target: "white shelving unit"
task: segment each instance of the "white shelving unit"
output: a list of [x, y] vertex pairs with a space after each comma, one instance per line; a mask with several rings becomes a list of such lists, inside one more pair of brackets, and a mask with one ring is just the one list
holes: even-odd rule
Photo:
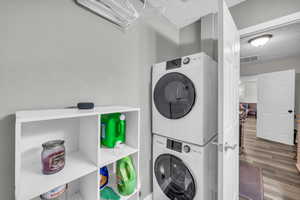
[[[41, 194], [61, 185], [68, 184], [69, 186], [67, 193], [69, 200], [100, 200], [99, 189], [99, 169], [104, 166], [108, 166], [110, 178], [109, 185], [117, 192], [115, 176], [115, 169], [116, 161], [127, 156], [132, 156], [137, 174], [137, 187], [135, 193], [127, 197], [121, 197], [121, 199], [139, 200], [139, 195], [140, 183], [139, 164], [140, 112], [139, 108], [112, 106], [104, 106], [89, 110], [67, 109], [37, 110], [33, 111], [20, 111], [16, 113], [15, 146], [15, 200], [37, 200]], [[101, 115], [110, 113], [122, 113], [126, 115], [126, 142], [117, 147], [112, 149], [101, 147], [100, 132]], [[42, 144], [50, 140], [56, 140], [61, 139], [65, 140], [66, 154], [66, 164], [63, 170], [53, 175], [46, 175], [42, 174], [41, 158]]]

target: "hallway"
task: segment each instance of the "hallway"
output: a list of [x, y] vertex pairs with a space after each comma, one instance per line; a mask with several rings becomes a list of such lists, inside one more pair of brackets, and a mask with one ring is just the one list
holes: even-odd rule
[[244, 143], [245, 148], [244, 153], [240, 156], [240, 160], [246, 161], [262, 169], [263, 176], [264, 192], [264, 200], [300, 200], [300, 174], [297, 170], [295, 166], [295, 157], [296, 151], [295, 147], [277, 143], [261, 139], [256, 138], [256, 119], [252, 118], [247, 118], [244, 129], [245, 134]]

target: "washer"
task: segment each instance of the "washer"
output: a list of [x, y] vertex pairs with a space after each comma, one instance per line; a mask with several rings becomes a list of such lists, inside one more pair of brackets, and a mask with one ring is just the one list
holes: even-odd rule
[[203, 147], [169, 139], [163, 136], [153, 135], [153, 199], [158, 200], [217, 200], [217, 152], [216, 145], [209, 143]]
[[181, 58], [153, 65], [152, 76], [152, 126], [153, 133], [175, 139], [188, 142], [195, 144], [202, 145], [206, 144], [210, 139], [216, 135], [217, 131], [217, 64], [210, 57], [203, 53], [199, 53]]

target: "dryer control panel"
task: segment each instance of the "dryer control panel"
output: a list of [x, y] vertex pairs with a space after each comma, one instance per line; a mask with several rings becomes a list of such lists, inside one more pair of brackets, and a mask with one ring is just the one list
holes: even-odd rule
[[176, 59], [170, 61], [167, 61], [166, 66], [166, 70], [177, 69], [175, 68], [180, 68], [182, 64], [182, 59], [180, 58]]

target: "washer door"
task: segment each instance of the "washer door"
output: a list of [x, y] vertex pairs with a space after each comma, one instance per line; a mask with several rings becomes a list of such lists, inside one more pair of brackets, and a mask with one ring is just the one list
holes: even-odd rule
[[173, 72], [165, 75], [158, 81], [155, 87], [154, 92], [154, 102], [157, 109], [160, 114], [169, 119], [178, 119], [183, 117], [188, 114], [191, 110], [195, 102], [195, 88], [191, 80], [186, 76], [180, 73]]
[[168, 154], [162, 154], [156, 159], [154, 167], [155, 176], [158, 183], [161, 189], [167, 197], [172, 200], [193, 200], [196, 192], [196, 188], [195, 184], [194, 179], [186, 165], [182, 161], [182, 160], [172, 155]]

